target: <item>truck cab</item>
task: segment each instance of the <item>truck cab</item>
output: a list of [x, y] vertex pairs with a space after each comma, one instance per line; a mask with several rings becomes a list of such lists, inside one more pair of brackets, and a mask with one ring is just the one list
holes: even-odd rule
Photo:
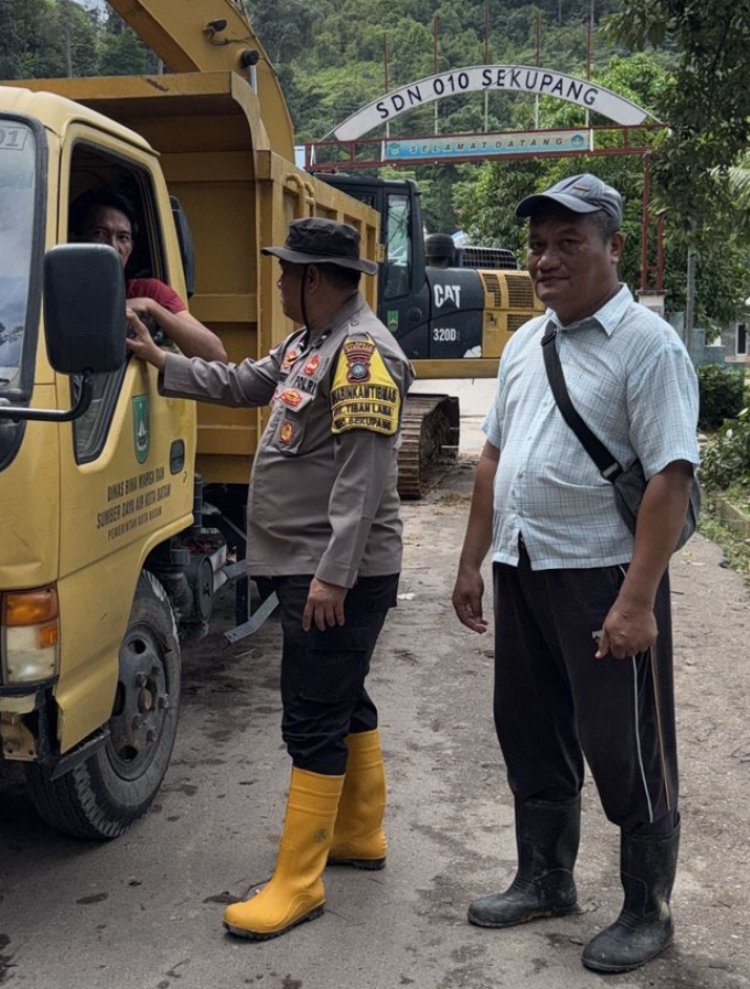
[[[0, 590], [2, 633], [0, 676], [0, 739], [2, 758], [23, 762], [36, 804], [48, 820], [73, 833], [106, 837], [118, 833], [150, 803], [167, 765], [174, 739], [179, 695], [179, 646], [173, 609], [162, 585], [148, 568], [149, 556], [192, 525], [196, 417], [193, 403], [166, 401], [159, 396], [154, 371], [127, 356], [123, 271], [113, 248], [91, 245], [69, 248], [69, 206], [83, 191], [104, 187], [128, 189], [144, 221], [135, 264], [185, 293], [183, 268], [170, 201], [157, 156], [144, 140], [102, 116], [57, 96], [4, 87], [0, 89], [0, 182], [4, 198], [0, 279], [0, 485], [4, 509], [0, 523]], [[98, 303], [108, 292], [120, 307], [112, 315], [119, 360], [102, 361], [96, 356], [112, 330], [101, 324]], [[60, 356], [61, 335], [79, 337], [78, 358], [71, 362]], [[89, 392], [87, 409], [75, 411], [82, 390]], [[110, 283], [97, 261], [107, 257]]]

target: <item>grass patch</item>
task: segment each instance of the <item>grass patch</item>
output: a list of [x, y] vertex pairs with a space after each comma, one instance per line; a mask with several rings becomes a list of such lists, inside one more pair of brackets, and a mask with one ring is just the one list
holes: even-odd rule
[[[710, 495], [706, 495], [698, 529], [701, 534], [716, 544], [722, 549], [724, 556], [723, 565], [742, 574], [748, 587], [750, 587], [750, 545], [743, 539], [738, 538], [731, 528], [722, 522], [713, 511], [710, 499]], [[733, 497], [732, 502], [747, 511], [747, 502], [743, 505], [735, 502]]]

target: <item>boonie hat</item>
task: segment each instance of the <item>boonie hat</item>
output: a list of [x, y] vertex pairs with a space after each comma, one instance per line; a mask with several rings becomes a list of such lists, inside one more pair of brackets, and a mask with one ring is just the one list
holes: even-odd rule
[[615, 219], [618, 223], [622, 223], [623, 211], [622, 197], [619, 192], [592, 174], [586, 173], [564, 179], [542, 193], [529, 196], [523, 199], [516, 208], [516, 218], [530, 217], [540, 207], [551, 201], [557, 203], [574, 212], [583, 214], [603, 210]]
[[270, 246], [261, 248], [261, 254], [272, 255], [294, 264], [327, 263], [373, 275], [377, 273], [379, 267], [375, 262], [360, 258], [359, 253], [360, 233], [351, 225], [320, 217], [311, 217], [294, 220], [290, 223], [285, 245], [281, 247]]

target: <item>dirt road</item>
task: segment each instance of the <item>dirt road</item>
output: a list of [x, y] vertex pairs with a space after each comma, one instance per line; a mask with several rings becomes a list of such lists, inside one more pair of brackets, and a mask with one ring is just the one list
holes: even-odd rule
[[[260, 944], [231, 941], [220, 930], [223, 902], [270, 874], [279, 831], [289, 764], [279, 738], [278, 625], [271, 621], [254, 639], [227, 649], [216, 633], [186, 654], [182, 720], [174, 760], [154, 811], [122, 838], [109, 844], [83, 844], [52, 835], [36, 821], [23, 794], [11, 783], [0, 784], [0, 984], [17, 989], [344, 989], [585, 989], [602, 981], [580, 967], [581, 946], [619, 910], [617, 834], [604, 819], [591, 783], [584, 790], [584, 827], [578, 874], [582, 913], [506, 931], [479, 930], [464, 921], [468, 900], [507, 883], [514, 864], [513, 817], [491, 721], [492, 643], [459, 627], [448, 604], [470, 493], [473, 463], [469, 455], [424, 502], [404, 506], [407, 546], [399, 606], [389, 619], [375, 663], [371, 688], [380, 706], [390, 784], [388, 869], [381, 873], [330, 870], [325, 916], [280, 939]], [[605, 979], [618, 989], [750, 989], [750, 703], [748, 594], [738, 576], [720, 566], [721, 552], [698, 536], [674, 560], [673, 577], [684, 824], [681, 863], [674, 899], [678, 941], [667, 954], [640, 972]]]

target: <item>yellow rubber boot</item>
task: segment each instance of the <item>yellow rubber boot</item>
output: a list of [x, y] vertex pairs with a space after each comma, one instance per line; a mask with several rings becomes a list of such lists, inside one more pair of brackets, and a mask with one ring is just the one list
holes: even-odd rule
[[347, 736], [348, 757], [345, 778], [328, 861], [329, 865], [349, 865], [357, 868], [373, 870], [383, 869], [386, 861], [387, 839], [382, 826], [386, 803], [386, 780], [379, 731], [374, 730]]
[[275, 871], [269, 883], [248, 900], [227, 906], [224, 915], [224, 926], [231, 933], [254, 940], [263, 940], [281, 935], [299, 923], [316, 918], [322, 914], [325, 895], [321, 877], [325, 867], [344, 778], [340, 776], [326, 776], [293, 767], [283, 834], [280, 842]]

